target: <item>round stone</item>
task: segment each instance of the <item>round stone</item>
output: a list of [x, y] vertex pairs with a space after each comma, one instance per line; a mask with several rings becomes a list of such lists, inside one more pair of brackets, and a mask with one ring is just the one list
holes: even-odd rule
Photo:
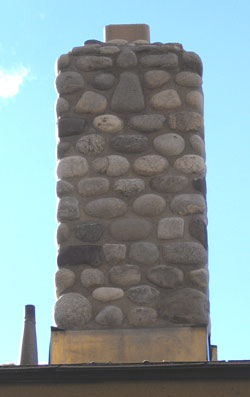
[[202, 67], [202, 62], [200, 58], [196, 53], [192, 52], [188, 52], [184, 51], [182, 57], [182, 58], [185, 68], [187, 68], [193, 71], [198, 73], [201, 77], [202, 76], [203, 66]]
[[58, 197], [61, 197], [65, 195], [68, 195], [73, 192], [74, 188], [74, 186], [70, 183], [69, 182], [60, 180], [60, 181], [57, 182], [56, 188], [56, 192]]
[[167, 239], [182, 238], [184, 233], [184, 221], [182, 218], [176, 217], [170, 217], [168, 218], [164, 218], [159, 221], [157, 233], [157, 237], [160, 239]]
[[110, 281], [114, 284], [120, 286], [129, 286], [138, 284], [141, 280], [141, 274], [138, 266], [127, 264], [123, 265], [120, 265], [114, 266], [110, 269], [109, 274]]
[[189, 275], [190, 280], [196, 285], [201, 288], [207, 288], [208, 286], [208, 279], [209, 279], [207, 270], [205, 269], [198, 269], [190, 272]]
[[147, 221], [143, 219], [133, 218], [128, 218], [126, 219], [120, 219], [113, 222], [112, 223], [110, 227], [110, 231], [112, 236], [115, 240], [122, 241], [124, 240], [127, 241], [139, 240], [147, 238], [150, 233], [152, 228], [151, 224]]
[[175, 267], [163, 265], [161, 265], [153, 268], [149, 270], [147, 274], [147, 278], [153, 283], [160, 287], [165, 288], [171, 289], [174, 288], [182, 282], [184, 278], [183, 272]]
[[86, 155], [90, 155], [93, 156], [100, 153], [104, 150], [105, 146], [105, 141], [103, 137], [97, 134], [93, 134], [89, 135], [86, 135], [79, 139], [77, 143], [76, 144], [76, 148], [82, 153]]
[[199, 113], [193, 112], [184, 111], [182, 112], [178, 112], [170, 115], [169, 118], [169, 124], [172, 129], [177, 130], [183, 132], [198, 131], [203, 128], [203, 118]]
[[196, 214], [200, 213], [204, 213], [206, 209], [206, 204], [204, 199], [202, 195], [198, 194], [182, 194], [174, 197], [170, 203], [170, 207], [173, 212], [183, 216], [188, 215]]
[[129, 256], [131, 259], [140, 263], [149, 265], [153, 264], [158, 260], [159, 256], [159, 251], [156, 245], [152, 243], [146, 242], [137, 242], [139, 243], [134, 243], [132, 244], [130, 249]]
[[166, 110], [173, 109], [177, 108], [181, 106], [181, 101], [177, 91], [176, 91], [172, 89], [168, 89], [160, 92], [156, 94], [151, 98], [150, 103], [152, 107], [158, 110]]
[[202, 83], [202, 79], [201, 78], [198, 74], [191, 72], [184, 71], [177, 74], [175, 79], [177, 84], [188, 87], [200, 87]]
[[126, 45], [128, 42], [127, 40], [123, 39], [111, 39], [113, 40], [109, 40], [105, 43], [108, 44], [110, 44], [120, 46]]
[[147, 216], [157, 216], [163, 212], [166, 207], [166, 203], [164, 199], [160, 196], [153, 194], [146, 194], [139, 197], [134, 201], [133, 205], [133, 209], [138, 215]]
[[156, 288], [146, 285], [140, 285], [142, 286], [137, 286], [129, 288], [127, 292], [127, 294], [130, 300], [135, 303], [140, 304], [148, 304], [154, 302], [157, 297], [159, 296], [159, 292]]
[[88, 288], [94, 286], [98, 286], [103, 284], [104, 282], [104, 276], [103, 272], [97, 269], [86, 269], [81, 272], [80, 279], [83, 286], [83, 287]]
[[168, 166], [169, 165], [167, 160], [161, 156], [157, 155], [148, 155], [136, 159], [133, 166], [135, 172], [139, 174], [139, 175], [150, 176], [163, 172]]
[[148, 140], [145, 136], [137, 135], [118, 135], [120, 136], [113, 137], [110, 141], [110, 145], [113, 150], [123, 153], [137, 153], [142, 152], [146, 150], [148, 145]]
[[203, 111], [203, 104], [204, 100], [203, 99], [203, 95], [198, 91], [190, 91], [186, 96], [186, 101], [187, 105], [196, 109], [201, 112]]
[[85, 206], [85, 210], [87, 214], [94, 217], [107, 218], [112, 218], [124, 215], [127, 211], [127, 206], [125, 202], [119, 199], [115, 198], [102, 198], [90, 202]]
[[120, 262], [125, 259], [126, 253], [126, 245], [120, 244], [104, 244], [103, 247], [104, 254], [106, 261], [110, 264], [116, 264]]
[[181, 265], [205, 265], [207, 262], [207, 252], [201, 244], [196, 242], [177, 242], [175, 243], [170, 243], [167, 245], [162, 247], [163, 249], [163, 256], [167, 263]]
[[81, 179], [79, 183], [78, 184], [78, 188], [79, 194], [86, 197], [97, 196], [102, 195], [108, 192], [110, 184], [109, 180], [105, 178], [100, 177], [96, 177], [94, 178], [87, 178]]
[[96, 289], [95, 289], [92, 294], [93, 298], [99, 301], [105, 302], [110, 301], [121, 299], [124, 295], [124, 294], [123, 290], [119, 288], [107, 287], [101, 287]]
[[162, 175], [154, 177], [150, 180], [150, 187], [158, 192], [163, 193], [173, 193], [178, 192], [182, 190], [186, 187], [188, 183], [188, 179], [184, 176], [172, 175]]
[[205, 147], [204, 142], [200, 136], [196, 135], [192, 135], [190, 138], [190, 142], [192, 147], [194, 151], [203, 157], [205, 156]]
[[87, 242], [95, 242], [99, 240], [103, 234], [104, 230], [104, 227], [102, 223], [97, 221], [89, 220], [91, 221], [85, 221], [79, 222], [76, 226], [75, 230], [75, 234], [76, 238], [82, 241]]
[[57, 175], [59, 179], [75, 177], [76, 176], [83, 176], [87, 174], [88, 170], [88, 163], [86, 159], [82, 157], [78, 156], [72, 156], [61, 159], [60, 161], [57, 168]]
[[81, 70], [86, 71], [90, 71], [103, 69], [108, 68], [112, 66], [112, 59], [108, 57], [100, 56], [88, 55], [90, 56], [82, 56], [77, 59], [77, 67]]
[[169, 52], [168, 54], [152, 55], [146, 55], [142, 57], [141, 56], [140, 63], [143, 65], [147, 67], [153, 67], [158, 66], [168, 68], [176, 68], [178, 65], [178, 58], [176, 54]]
[[142, 179], [136, 178], [132, 178], [128, 179], [120, 179], [115, 182], [113, 188], [115, 193], [119, 194], [121, 196], [126, 198], [133, 197], [137, 195], [145, 189], [145, 183]]
[[152, 325], [154, 324], [157, 318], [157, 313], [154, 309], [146, 307], [136, 307], [128, 312], [127, 316], [129, 324], [139, 327], [147, 326]]
[[97, 159], [93, 161], [92, 165], [95, 171], [101, 173], [105, 173], [109, 176], [120, 176], [126, 174], [130, 167], [128, 160], [124, 157], [117, 155], [111, 155], [109, 156]]
[[158, 114], [151, 114], [147, 115], [140, 115], [132, 117], [129, 122], [132, 128], [144, 132], [152, 132], [158, 130], [162, 128], [166, 119], [165, 116]]
[[160, 135], [154, 139], [153, 144], [156, 150], [160, 153], [167, 156], [177, 155], [181, 153], [184, 150], [185, 146], [185, 142], [183, 138], [179, 135], [174, 133], [168, 133], [170, 134], [166, 134]]
[[78, 219], [80, 217], [79, 204], [78, 200], [74, 197], [64, 197], [62, 198], [61, 198], [58, 205], [57, 216], [58, 220], [62, 222], [65, 221], [69, 221]]
[[105, 97], [103, 95], [90, 91], [86, 91], [82, 96], [77, 103], [75, 108], [76, 112], [81, 113], [93, 113], [91, 114], [101, 113], [105, 110], [107, 105], [107, 101]]
[[107, 73], [102, 73], [100, 74], [99, 74], [94, 77], [93, 84], [97, 89], [105, 90], [110, 89], [113, 85], [115, 78], [113, 74]]
[[56, 272], [55, 277], [56, 294], [57, 298], [67, 289], [73, 286], [73, 285], [75, 281], [75, 273], [72, 271], [68, 269], [61, 269]]
[[197, 155], [185, 155], [180, 158], [177, 159], [174, 163], [174, 168], [185, 173], [186, 174], [194, 174], [204, 176], [206, 172], [206, 167], [203, 158]]
[[70, 107], [69, 103], [66, 99], [62, 98], [58, 98], [57, 102], [56, 103], [56, 113], [58, 117], [63, 113], [67, 112], [68, 111]]
[[117, 59], [117, 65], [122, 68], [129, 68], [137, 65], [137, 58], [134, 52], [129, 49], [126, 48], [120, 53]]
[[101, 132], [106, 133], [116, 133], [122, 130], [123, 124], [122, 120], [117, 117], [117, 116], [107, 114], [105, 115], [96, 116], [93, 122], [94, 127]]
[[56, 87], [59, 94], [69, 94], [79, 90], [82, 90], [84, 86], [84, 82], [83, 77], [79, 73], [71, 71], [67, 71], [69, 72], [63, 72], [58, 75], [56, 79]]
[[95, 320], [98, 324], [102, 325], [111, 326], [119, 326], [122, 324], [123, 318], [123, 314], [120, 308], [119, 308], [115, 306], [106, 306], [105, 308], [101, 310], [95, 318]]
[[58, 300], [55, 305], [54, 314], [55, 322], [58, 328], [69, 330], [83, 329], [86, 324], [90, 321], [92, 314], [92, 310], [90, 302], [83, 296], [79, 294], [73, 293], [69, 293], [61, 296]]
[[62, 223], [58, 225], [57, 232], [57, 243], [59, 244], [63, 243], [68, 240], [70, 236], [70, 232], [68, 226], [66, 224]]
[[147, 87], [152, 89], [154, 88], [158, 88], [169, 81], [171, 77], [169, 73], [165, 71], [157, 70], [151, 70], [153, 71], [149, 71], [144, 74], [144, 80], [146, 84]]
[[69, 66], [70, 62], [70, 56], [67, 54], [63, 54], [58, 58], [57, 63], [57, 70], [60, 71], [68, 66]]

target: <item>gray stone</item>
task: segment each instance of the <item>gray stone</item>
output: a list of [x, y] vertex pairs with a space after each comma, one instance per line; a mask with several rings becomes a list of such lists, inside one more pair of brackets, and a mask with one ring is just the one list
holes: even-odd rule
[[63, 113], [67, 112], [70, 108], [69, 102], [66, 99], [58, 97], [60, 98], [57, 99], [56, 106], [56, 111], [57, 117], [58, 117]]
[[153, 67], [158, 66], [167, 68], [172, 69], [178, 67], [178, 57], [176, 54], [172, 53], [167, 53], [169, 54], [153, 55], [146, 55], [142, 57], [141, 56], [140, 63], [144, 66], [149, 67]]
[[170, 133], [166, 134], [160, 135], [154, 139], [153, 144], [156, 150], [157, 151], [162, 154], [166, 156], [178, 155], [179, 154], [184, 150], [185, 146], [185, 142], [183, 138], [179, 135], [174, 133]]
[[185, 155], [180, 158], [177, 159], [174, 163], [174, 168], [185, 173], [186, 174], [194, 174], [198, 175], [203, 176], [206, 174], [206, 167], [203, 158], [197, 155]]
[[129, 257], [133, 260], [143, 264], [150, 265], [154, 264], [158, 259], [159, 257], [159, 251], [156, 245], [152, 243], [148, 242], [140, 242], [136, 243], [133, 243], [130, 248]]
[[137, 135], [121, 135], [113, 137], [110, 141], [110, 145], [113, 150], [123, 153], [138, 153], [142, 152], [146, 150], [148, 146], [148, 140], [145, 136]]
[[82, 241], [87, 242], [95, 242], [99, 240], [103, 234], [104, 230], [104, 227], [102, 223], [98, 221], [90, 220], [88, 221], [83, 221], [79, 222], [76, 226], [75, 233], [76, 238], [77, 238]]
[[120, 74], [120, 79], [113, 95], [111, 102], [111, 109], [116, 112], [138, 112], [144, 109], [145, 106], [143, 93], [140, 81], [138, 77], [135, 73], [129, 72], [124, 72]]
[[126, 245], [120, 244], [104, 244], [103, 247], [104, 255], [106, 260], [109, 264], [113, 264], [113, 265], [118, 263], [125, 259], [126, 253]]
[[77, 103], [75, 108], [76, 112], [81, 113], [90, 113], [94, 114], [101, 113], [105, 110], [107, 105], [107, 101], [105, 97], [104, 96], [92, 91], [86, 91], [81, 97]]
[[163, 172], [168, 166], [169, 165], [167, 159], [166, 159], [161, 156], [157, 155], [148, 155], [146, 156], [140, 157], [136, 159], [133, 166], [134, 170], [137, 174], [146, 176], [150, 176]]
[[190, 91], [186, 96], [186, 101], [187, 105], [196, 109], [201, 112], [203, 111], [203, 104], [204, 100], [203, 99], [203, 95], [198, 91]]
[[174, 197], [171, 202], [170, 205], [171, 210], [175, 213], [182, 216], [201, 213], [204, 213], [206, 209], [206, 204], [204, 199], [202, 195], [198, 194], [182, 194]]
[[56, 192], [58, 197], [62, 197], [66, 195], [68, 195], [73, 192], [74, 188], [74, 186], [70, 183], [66, 181], [59, 180], [57, 183], [56, 188]]
[[202, 243], [202, 245], [206, 248], [208, 247], [207, 236], [207, 226], [204, 220], [197, 218], [196, 219], [192, 219], [189, 224], [189, 231], [191, 235], [192, 236]]
[[98, 89], [105, 90], [109, 89], [113, 86], [115, 78], [113, 74], [107, 73], [102, 73], [95, 76], [93, 82], [93, 86]]
[[61, 296], [55, 305], [54, 314], [55, 322], [58, 328], [69, 330], [83, 329], [86, 324], [90, 321], [92, 314], [92, 310], [91, 305], [87, 298], [79, 294], [73, 293], [69, 293]]
[[144, 216], [157, 216], [163, 212], [165, 210], [166, 206], [166, 201], [160, 196], [153, 194], [146, 194], [139, 197], [134, 201], [133, 205], [133, 209], [136, 213], [136, 214]]
[[178, 73], [175, 78], [177, 84], [188, 87], [200, 87], [202, 83], [202, 79], [201, 79], [200, 75], [192, 72], [183, 71], [183, 72]]
[[58, 58], [57, 63], [57, 69], [58, 73], [60, 71], [68, 66], [69, 66], [70, 62], [70, 58], [69, 54], [63, 54]]
[[111, 39], [113, 40], [109, 40], [105, 43], [108, 44], [120, 46], [123, 46], [129, 43], [128, 42], [128, 41], [124, 39]]
[[196, 178], [198, 179], [194, 179], [192, 180], [192, 184], [194, 188], [194, 189], [200, 192], [205, 196], [206, 196], [206, 182], [205, 178]]
[[164, 218], [159, 221], [157, 233], [157, 237], [160, 239], [167, 239], [182, 238], [184, 233], [184, 221], [182, 218], [176, 217], [170, 217], [168, 218]]
[[95, 289], [92, 294], [93, 298], [99, 301], [105, 302], [110, 301], [121, 299], [124, 295], [124, 294], [123, 290], [119, 288], [107, 287], [101, 287], [96, 289]]
[[79, 204], [78, 200], [74, 197], [64, 197], [60, 199], [58, 206], [57, 216], [58, 220], [63, 222], [64, 221], [76, 220], [80, 217]]
[[62, 118], [58, 120], [58, 136], [61, 137], [66, 137], [74, 135], [78, 135], [82, 134], [85, 130], [86, 122], [84, 119], [74, 118]]
[[186, 187], [188, 183], [188, 179], [184, 176], [174, 175], [162, 175], [154, 177], [150, 180], [150, 187], [158, 192], [163, 193], [173, 193], [178, 192], [182, 190]]
[[88, 171], [88, 163], [86, 159], [82, 157], [78, 156], [72, 156], [61, 159], [58, 165], [57, 171], [57, 175], [59, 179], [82, 176], [86, 175]]
[[170, 115], [169, 118], [169, 124], [172, 129], [177, 130], [183, 132], [197, 131], [203, 128], [203, 118], [199, 113], [193, 112], [182, 111], [182, 112], [175, 113]]
[[90, 202], [85, 206], [85, 210], [87, 214], [94, 217], [107, 218], [112, 218], [124, 215], [127, 211], [127, 206], [125, 202], [119, 199], [115, 198], [101, 198]]
[[207, 262], [207, 252], [201, 244], [196, 242], [177, 242], [175, 243], [170, 243], [167, 245], [162, 247], [163, 249], [163, 256], [166, 260], [166, 262], [171, 264], [188, 265], [205, 265]]
[[111, 282], [116, 285], [121, 286], [130, 286], [138, 284], [141, 280], [141, 274], [138, 266], [127, 264], [123, 265], [117, 265], [112, 267], [109, 272], [109, 277]]
[[92, 43], [87, 45], [75, 47], [71, 50], [72, 55], [76, 56], [80, 55], [95, 54], [99, 54], [100, 50], [100, 44], [98, 43], [94, 43], [94, 42]]
[[196, 152], [203, 157], [205, 156], [205, 147], [204, 142], [200, 136], [196, 135], [192, 135], [190, 138], [190, 142], [193, 149]]
[[58, 143], [57, 148], [57, 158], [60, 159], [64, 157], [67, 153], [68, 152], [69, 152], [71, 148], [71, 144], [68, 142], [62, 142], [62, 141]]
[[115, 182], [113, 188], [115, 193], [116, 193], [123, 197], [130, 198], [128, 197], [133, 197], [137, 195], [145, 189], [145, 183], [142, 179], [136, 178], [131, 178], [129, 179], [120, 179]]
[[119, 117], [113, 115], [105, 114], [106, 115], [101, 115], [96, 117], [93, 122], [94, 127], [101, 132], [106, 133], [116, 133], [122, 130], [123, 124], [122, 120], [118, 118]]
[[71, 246], [69, 245], [60, 250], [57, 259], [58, 267], [61, 267], [71, 265], [73, 266], [78, 265], [87, 265], [95, 267], [99, 267], [103, 262], [102, 253], [102, 247], [99, 245], [77, 245]]
[[201, 325], [205, 326], [208, 325], [208, 301], [206, 295], [199, 291], [190, 288], [186, 288], [173, 292], [172, 296], [169, 296], [161, 301], [159, 309], [160, 315], [163, 318], [174, 323], [183, 324]]
[[129, 218], [125, 219], [120, 219], [113, 222], [112, 223], [110, 227], [110, 231], [112, 236], [115, 240], [121, 241], [125, 240], [126, 241], [140, 240], [146, 238], [147, 238], [150, 233], [152, 228], [151, 224], [147, 221], [143, 219], [133, 218]]
[[61, 225], [60, 223], [57, 229], [57, 243], [59, 244], [63, 243], [69, 239], [70, 233], [68, 226], [66, 224], [62, 223]]
[[129, 169], [130, 165], [127, 159], [124, 157], [117, 155], [111, 155], [101, 158], [99, 158], [93, 161], [92, 164], [94, 170], [99, 173], [105, 173], [109, 176], [120, 176], [126, 174]]
[[115, 306], [107, 306], [101, 310], [97, 315], [95, 318], [95, 320], [98, 324], [102, 325], [111, 326], [119, 326], [122, 324], [123, 320], [123, 314], [120, 308], [119, 308]]
[[159, 295], [159, 291], [155, 288], [147, 285], [140, 285], [142, 286], [137, 286], [129, 288], [127, 292], [127, 295], [132, 302], [139, 304], [148, 304], [154, 302]]
[[166, 119], [164, 115], [158, 114], [151, 114], [147, 115], [140, 115], [132, 117], [129, 122], [132, 127], [133, 128], [140, 131], [145, 132], [152, 132], [158, 130], [162, 128]]
[[59, 94], [69, 94], [83, 89], [84, 85], [84, 80], [80, 73], [69, 71], [67, 72], [63, 72], [58, 75], [56, 79], [56, 87]]
[[208, 286], [208, 279], [209, 279], [208, 275], [208, 271], [205, 269], [198, 269], [190, 272], [189, 275], [190, 280], [196, 285], [201, 288], [205, 288], [205, 290]]
[[150, 103], [152, 107], [158, 110], [168, 110], [177, 108], [181, 106], [181, 101], [179, 96], [176, 90], [172, 89], [169, 89], [161, 91], [160, 92], [152, 96]]
[[161, 265], [159, 266], [154, 267], [147, 272], [147, 278], [153, 283], [160, 287], [165, 288], [172, 289], [176, 287], [177, 285], [181, 284], [184, 278], [183, 272], [180, 270], [174, 267], [170, 266]]
[[105, 46], [100, 48], [100, 53], [103, 55], [112, 55], [116, 54], [120, 52], [120, 50], [117, 46], [113, 46], [109, 45], [110, 46]]
[[169, 81], [171, 77], [169, 73], [165, 71], [159, 70], [151, 70], [153, 71], [149, 71], [144, 74], [144, 80], [147, 86], [147, 87], [152, 89], [154, 88], [158, 88]]
[[80, 279], [83, 286], [83, 287], [88, 288], [90, 287], [102, 285], [104, 282], [104, 276], [103, 272], [97, 269], [86, 269], [81, 272]]
[[183, 54], [182, 58], [184, 66], [184, 67], [189, 69], [192, 71], [196, 72], [201, 76], [202, 76], [203, 66], [202, 67], [202, 62], [200, 58], [196, 53], [192, 52], [188, 52], [184, 51]]
[[79, 57], [76, 64], [79, 69], [85, 71], [90, 71], [104, 69], [109, 68], [111, 67], [113, 63], [111, 58], [102, 56], [94, 56], [89, 55], [91, 56], [85, 56]]
[[97, 134], [92, 134], [90, 135], [86, 135], [82, 137], [78, 140], [76, 144], [76, 148], [82, 153], [86, 155], [95, 156], [95, 155], [100, 153], [104, 150], [105, 146], [105, 139], [101, 136]]
[[119, 55], [117, 59], [117, 65], [122, 68], [128, 68], [133, 67], [137, 65], [137, 58], [134, 52], [127, 48], [128, 49], [124, 49]]
[[93, 178], [87, 178], [81, 179], [79, 183], [78, 184], [78, 190], [80, 195], [87, 197], [97, 196], [102, 195], [108, 192], [110, 184], [109, 180], [105, 178], [99, 177], [95, 177]]
[[73, 286], [73, 285], [75, 281], [75, 273], [72, 271], [68, 269], [61, 269], [56, 272], [55, 277], [56, 294], [57, 298], [67, 289]]
[[136, 307], [128, 312], [127, 316], [129, 324], [139, 327], [149, 326], [154, 324], [157, 318], [157, 313], [154, 309], [146, 307]]

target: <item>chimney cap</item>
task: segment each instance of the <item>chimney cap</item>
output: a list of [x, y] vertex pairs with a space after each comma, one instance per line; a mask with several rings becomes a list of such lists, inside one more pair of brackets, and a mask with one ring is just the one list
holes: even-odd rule
[[150, 30], [149, 25], [145, 24], [117, 24], [113, 25], [109, 25], [105, 26], [104, 31], [104, 40], [105, 42], [116, 39], [121, 39], [129, 41], [127, 42], [132, 42], [138, 40], [144, 40], [149, 42], [150, 40]]

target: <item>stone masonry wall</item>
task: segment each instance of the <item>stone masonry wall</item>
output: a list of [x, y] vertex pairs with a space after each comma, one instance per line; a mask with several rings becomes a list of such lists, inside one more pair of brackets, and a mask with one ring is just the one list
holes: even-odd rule
[[58, 259], [58, 270], [55, 277], [57, 300], [55, 307], [55, 320], [57, 327], [65, 329], [132, 328], [137, 327], [166, 327], [208, 324], [206, 206], [203, 121], [202, 66], [201, 60], [194, 52], [185, 52], [180, 44], [148, 43], [144, 41], [129, 43], [123, 40], [114, 40], [104, 43], [89, 39], [83, 47], [76, 47], [58, 59], [56, 86], [59, 96], [56, 107], [58, 119], [58, 143], [57, 194], [59, 198], [57, 239], [59, 248]]

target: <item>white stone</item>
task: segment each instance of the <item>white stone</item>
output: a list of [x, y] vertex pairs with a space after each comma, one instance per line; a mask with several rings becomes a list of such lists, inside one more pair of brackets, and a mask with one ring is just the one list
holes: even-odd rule
[[121, 299], [124, 295], [124, 293], [122, 289], [121, 288], [105, 287], [101, 287], [96, 289], [95, 289], [92, 294], [93, 298], [99, 301], [105, 302], [110, 301]]
[[94, 127], [98, 130], [105, 133], [116, 133], [122, 130], [123, 124], [122, 120], [121, 120], [116, 116], [108, 114], [104, 115], [96, 116], [93, 122]]

